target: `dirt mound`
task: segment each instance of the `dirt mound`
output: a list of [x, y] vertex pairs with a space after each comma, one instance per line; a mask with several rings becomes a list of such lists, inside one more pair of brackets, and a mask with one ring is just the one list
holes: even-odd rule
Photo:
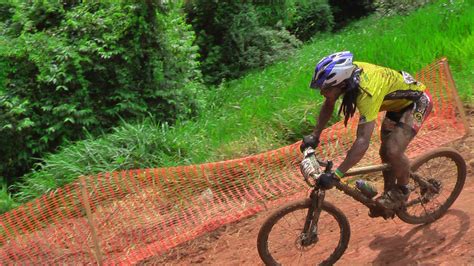
[[[338, 263], [342, 265], [349, 264], [436, 264], [453, 265], [474, 263], [474, 230], [471, 225], [471, 220], [474, 216], [474, 108], [470, 107], [467, 112], [471, 128], [471, 132], [469, 136], [452, 144], [455, 149], [462, 153], [468, 165], [468, 174], [465, 186], [461, 194], [445, 216], [432, 224], [417, 226], [407, 224], [398, 219], [390, 220], [385, 220], [381, 218], [372, 219], [367, 216], [368, 209], [364, 206], [348, 197], [339, 195], [332, 191], [328, 200], [338, 206], [348, 217], [351, 228], [351, 238], [348, 248]], [[210, 265], [263, 265], [256, 250], [256, 241], [258, 232], [263, 222], [273, 210], [269, 210], [239, 222], [228, 225], [190, 242], [183, 244], [167, 253], [144, 261], [140, 264], [156, 264], [179, 265], [199, 264]]]

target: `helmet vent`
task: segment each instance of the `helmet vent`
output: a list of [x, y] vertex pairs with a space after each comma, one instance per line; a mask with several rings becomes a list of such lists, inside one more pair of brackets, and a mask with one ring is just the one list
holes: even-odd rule
[[318, 76], [317, 76], [315, 80], [317, 81], [321, 79], [321, 78], [324, 74], [324, 72], [320, 72]]
[[327, 65], [331, 63], [332, 62], [328, 60], [328, 61], [323, 64], [322, 67], [323, 68], [327, 66]]

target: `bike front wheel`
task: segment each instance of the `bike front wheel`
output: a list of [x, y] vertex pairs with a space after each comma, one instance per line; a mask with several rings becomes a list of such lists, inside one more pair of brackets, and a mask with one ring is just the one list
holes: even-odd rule
[[[346, 216], [337, 208], [333, 205], [327, 202], [323, 202], [322, 209], [319, 219], [312, 232], [303, 232], [305, 221], [311, 206], [311, 200], [307, 199], [289, 204], [279, 209], [270, 216], [264, 223], [259, 232], [257, 242], [258, 252], [261, 258], [266, 265], [313, 265], [317, 263], [324, 265], [330, 265], [335, 263], [342, 255], [347, 248], [350, 236], [350, 227]], [[307, 241], [309, 234], [312, 234], [311, 241]]]
[[430, 223], [442, 217], [457, 198], [461, 192], [465, 182], [466, 176], [466, 163], [460, 154], [452, 148], [440, 148], [434, 150], [415, 159], [411, 167], [412, 175], [410, 182], [412, 189], [411, 193], [405, 208], [396, 214], [402, 220], [411, 224], [423, 224]]

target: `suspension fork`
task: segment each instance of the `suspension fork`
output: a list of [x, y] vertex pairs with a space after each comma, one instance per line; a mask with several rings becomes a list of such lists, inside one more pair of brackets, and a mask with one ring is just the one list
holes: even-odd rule
[[315, 193], [316, 200], [313, 200], [313, 205], [315, 201], [315, 209], [313, 219], [314, 224], [316, 224], [318, 223], [322, 208], [322, 206], [325, 196], [325, 191], [323, 190], [319, 190]]
[[311, 200], [311, 205], [308, 210], [303, 230], [303, 234], [305, 234], [308, 241], [311, 242], [317, 237], [317, 224], [319, 220], [322, 208], [322, 206], [325, 196], [325, 190], [318, 190], [316, 189], [312, 191], [310, 196]]

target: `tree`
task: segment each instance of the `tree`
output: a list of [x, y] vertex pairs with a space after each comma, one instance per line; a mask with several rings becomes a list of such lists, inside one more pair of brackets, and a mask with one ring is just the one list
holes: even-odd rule
[[0, 62], [5, 62], [6, 67], [0, 66], [4, 77], [3, 87], [0, 91], [0, 148], [0, 175], [12, 178], [19, 176], [32, 167], [34, 160], [46, 152], [51, 152], [67, 140], [83, 139], [86, 130], [94, 134], [104, 131], [117, 124], [120, 119], [133, 119], [151, 114], [163, 123], [195, 115], [200, 105], [198, 92], [202, 89], [197, 50], [193, 43], [195, 37], [191, 27], [187, 25], [179, 4], [159, 4], [155, 1], [144, 0], [131, 3], [110, 1], [93, 2], [71, 1], [56, 2], [42, 1], [13, 3], [8, 10], [15, 10], [10, 17], [3, 18], [0, 54]]

